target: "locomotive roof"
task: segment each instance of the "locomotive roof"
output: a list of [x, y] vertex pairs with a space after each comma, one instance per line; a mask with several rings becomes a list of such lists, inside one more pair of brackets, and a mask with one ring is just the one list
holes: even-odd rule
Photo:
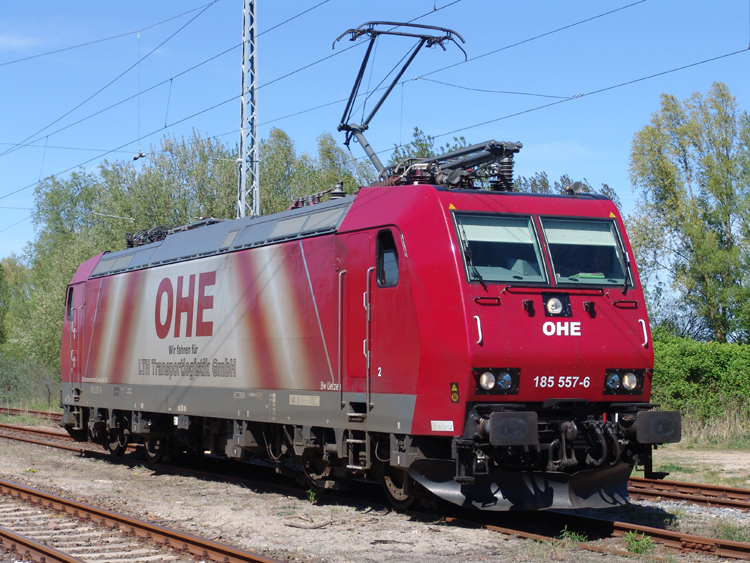
[[[199, 226], [170, 234], [164, 240], [154, 242], [112, 253], [105, 253], [93, 269], [89, 279], [135, 270], [191, 260], [219, 254], [336, 232], [340, 227], [357, 196], [355, 195], [266, 216], [249, 217]], [[544, 198], [609, 200], [606, 196], [598, 194], [579, 194], [574, 196], [555, 194], [540, 194], [509, 192], [483, 192], [482, 193], [506, 198], [516, 196], [523, 197], [534, 196]], [[453, 193], [477, 194], [476, 190], [452, 189], [431, 185], [436, 192], [449, 191]]]
[[343, 198], [267, 216], [251, 217], [224, 221], [168, 235], [164, 240], [112, 253], [105, 253], [89, 277], [94, 278], [173, 263], [260, 246], [309, 237], [336, 231], [339, 227], [356, 196], [349, 196]]

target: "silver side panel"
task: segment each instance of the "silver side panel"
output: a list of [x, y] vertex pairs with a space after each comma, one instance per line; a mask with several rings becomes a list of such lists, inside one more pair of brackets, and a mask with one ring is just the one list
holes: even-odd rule
[[351, 403], [365, 403], [365, 393], [344, 393], [345, 408], [340, 407], [339, 393], [333, 390], [321, 392], [256, 389], [196, 388], [158, 386], [101, 384], [97, 385], [83, 384], [80, 400], [75, 401], [70, 383], [63, 383], [62, 396], [63, 405], [168, 414], [173, 415], [185, 414], [193, 416], [334, 428], [347, 428], [385, 433], [410, 434], [417, 395], [373, 394], [373, 407], [363, 421], [352, 421], [347, 413], [352, 412]]

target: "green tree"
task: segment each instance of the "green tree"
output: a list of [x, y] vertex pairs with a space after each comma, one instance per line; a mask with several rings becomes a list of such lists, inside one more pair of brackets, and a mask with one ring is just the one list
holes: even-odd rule
[[10, 304], [10, 292], [7, 281], [6, 281], [4, 268], [2, 263], [0, 263], [0, 348], [6, 342], [7, 338], [5, 320]]
[[750, 229], [748, 222], [750, 175], [750, 118], [746, 112], [739, 110], [737, 102], [723, 83], [714, 83], [705, 97], [698, 93], [681, 102], [671, 95], [662, 94], [659, 110], [652, 115], [651, 122], [636, 133], [632, 143], [630, 162], [631, 182], [639, 194], [636, 211], [629, 221], [631, 237], [640, 266], [646, 276], [666, 273], [672, 290], [706, 323], [716, 341], [746, 340], [750, 326], [750, 313], [747, 270], [749, 256], [747, 246]]
[[28, 287], [29, 270], [18, 256], [12, 255], [0, 260], [0, 266], [2, 266], [4, 282], [4, 310], [1, 329], [5, 339], [0, 345], [0, 355], [19, 357], [23, 355], [22, 336], [29, 332], [29, 310]]
[[[103, 162], [96, 173], [77, 171], [66, 179], [48, 178], [36, 187], [33, 217], [38, 233], [22, 258], [4, 261], [0, 281], [0, 350], [30, 358], [39, 364], [58, 369], [65, 290], [80, 264], [100, 252], [122, 250], [126, 244], [126, 234], [160, 225], [177, 225], [190, 223], [206, 217], [228, 219], [236, 217], [237, 151], [194, 131], [189, 138], [164, 137], [158, 148], [152, 147], [146, 159], [140, 162], [127, 161]], [[350, 194], [374, 176], [363, 162], [354, 161], [327, 133], [318, 137], [318, 155], [297, 154], [292, 139], [280, 129], [273, 129], [269, 137], [260, 143], [260, 170], [261, 212], [265, 214], [285, 210], [293, 199], [330, 189], [340, 180]], [[4, 298], [3, 279], [9, 288], [10, 298]]]
[[422, 158], [435, 156], [460, 149], [468, 146], [465, 137], [454, 137], [453, 142], [437, 148], [435, 146], [435, 138], [423, 132], [420, 128], [415, 126], [412, 135], [412, 142], [401, 146], [394, 144], [394, 150], [387, 166], [392, 166], [397, 164], [408, 158]]
[[[564, 194], [566, 187], [572, 185], [575, 181], [568, 174], [563, 174], [559, 180], [555, 181], [551, 184], [546, 172], [542, 171], [534, 174], [528, 177], [520, 176], [515, 180], [514, 191], [521, 192], [543, 194]], [[599, 193], [604, 195], [611, 199], [620, 210], [621, 202], [616, 192], [608, 184], [602, 183]], [[597, 193], [585, 178], [580, 181], [583, 193]]]
[[262, 140], [259, 147], [260, 206], [262, 215], [283, 211], [295, 200], [303, 196], [328, 190], [341, 180], [347, 193], [354, 193], [359, 186], [371, 184], [376, 176], [369, 161], [356, 161], [338, 145], [330, 133], [321, 134], [317, 139], [317, 156], [312, 156], [307, 153], [297, 154], [293, 140], [281, 129], [273, 128], [267, 139]]

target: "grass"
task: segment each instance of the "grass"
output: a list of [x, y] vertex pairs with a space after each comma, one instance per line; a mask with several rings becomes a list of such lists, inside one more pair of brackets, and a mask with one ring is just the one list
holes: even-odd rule
[[682, 439], [677, 447], [690, 449], [697, 447], [704, 449], [711, 448], [750, 451], [750, 416], [747, 409], [729, 409], [722, 415], [706, 420], [701, 420], [688, 413], [682, 413]]
[[45, 418], [34, 415], [25, 414], [19, 415], [11, 415], [3, 414], [0, 409], [0, 422], [8, 424], [12, 424], [28, 426], [43, 425], [49, 424], [49, 420]]
[[742, 542], [750, 542], [750, 531], [747, 527], [727, 519], [722, 519], [713, 523], [710, 535], [718, 539]]
[[572, 543], [584, 543], [588, 542], [588, 538], [586, 534], [584, 534], [570, 530], [568, 530], [568, 526], [566, 525], [557, 537], [559, 539], [565, 542]]
[[628, 551], [635, 554], [647, 554], [655, 550], [655, 545], [651, 537], [644, 534], [639, 534], [633, 530], [625, 534], [624, 539]]
[[695, 474], [698, 470], [692, 467], [675, 463], [667, 462], [668, 463], [659, 464], [655, 470], [659, 472], [679, 473], [690, 474]]

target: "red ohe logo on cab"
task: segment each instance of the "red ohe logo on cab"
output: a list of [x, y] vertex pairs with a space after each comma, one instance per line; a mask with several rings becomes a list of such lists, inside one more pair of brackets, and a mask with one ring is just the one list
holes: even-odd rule
[[[173, 337], [177, 338], [181, 337], [183, 316], [186, 316], [185, 328], [184, 332], [186, 337], [192, 337], [194, 327], [196, 337], [212, 336], [213, 326], [212, 321], [204, 321], [204, 312], [209, 309], [213, 309], [214, 299], [213, 295], [206, 295], [206, 288], [216, 284], [216, 271], [202, 273], [198, 274], [197, 301], [196, 297], [196, 274], [188, 275], [186, 284], [186, 276], [177, 276], [176, 293], [171, 278], [162, 278], [157, 291], [155, 309], [155, 325], [157, 336], [161, 339], [165, 339], [169, 334], [173, 323], [174, 327]], [[162, 315], [162, 303], [166, 299], [166, 315]]]

